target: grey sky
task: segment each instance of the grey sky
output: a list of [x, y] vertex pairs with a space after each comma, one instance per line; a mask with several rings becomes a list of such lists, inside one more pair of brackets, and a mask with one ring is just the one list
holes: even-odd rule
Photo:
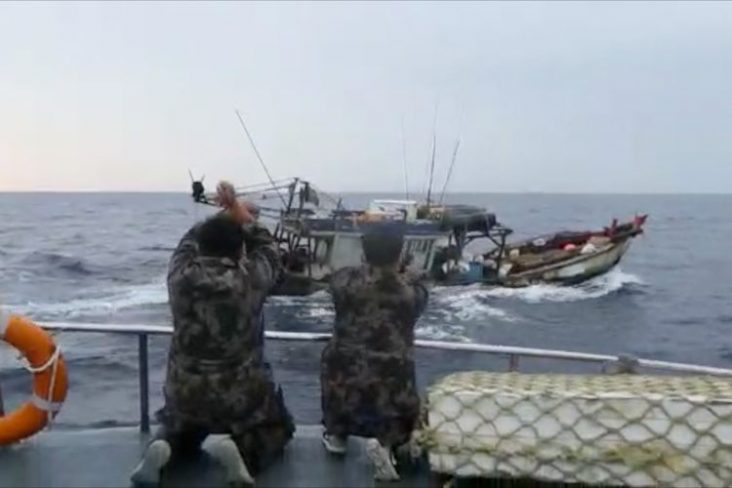
[[330, 190], [403, 190], [401, 123], [403, 117], [411, 190], [423, 189], [437, 104], [437, 186], [441, 187], [456, 137], [463, 139], [450, 188], [455, 191], [732, 192], [732, 3], [578, 3], [308, 3], [201, 3], [112, 3], [0, 4], [0, 190], [188, 190], [188, 168], [212, 181], [226, 177], [240, 183], [266, 180], [235, 118], [234, 107], [240, 109], [274, 177], [303, 176]]

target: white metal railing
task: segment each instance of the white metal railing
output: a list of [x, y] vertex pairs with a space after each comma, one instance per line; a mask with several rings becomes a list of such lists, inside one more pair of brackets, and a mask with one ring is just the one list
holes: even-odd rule
[[[142, 431], [148, 432], [150, 427], [149, 408], [148, 335], [171, 335], [173, 331], [172, 326], [129, 324], [74, 323], [60, 322], [45, 322], [38, 325], [50, 331], [67, 332], [108, 333], [138, 336], [139, 387], [140, 391], [140, 422]], [[474, 343], [422, 340], [415, 340], [415, 346], [423, 348], [482, 353], [507, 357], [510, 371], [518, 371], [520, 357], [527, 357], [607, 364], [625, 361], [625, 356], [618, 356], [578, 352]], [[672, 372], [732, 377], [732, 369], [646, 359], [633, 359], [634, 364], [640, 367]], [[330, 333], [319, 333], [276, 331], [265, 331], [266, 338], [271, 340], [286, 341], [323, 342], [330, 338]]]

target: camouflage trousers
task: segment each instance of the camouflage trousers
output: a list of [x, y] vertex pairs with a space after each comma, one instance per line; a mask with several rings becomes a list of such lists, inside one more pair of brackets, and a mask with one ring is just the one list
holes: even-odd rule
[[358, 348], [337, 346], [331, 343], [323, 350], [321, 368], [321, 397], [324, 428], [330, 435], [369, 437], [377, 438], [383, 445], [395, 447], [407, 442], [418, 424], [420, 415], [420, 402], [415, 383], [415, 367], [412, 359], [403, 355], [377, 353]]
[[294, 434], [295, 428], [292, 417], [286, 407], [281, 388], [277, 387], [272, 379], [268, 365], [254, 367], [246, 365], [234, 365], [223, 368], [219, 365], [212, 367], [201, 362], [176, 360], [169, 363], [165, 389], [165, 405], [156, 415], [162, 426], [157, 438], [164, 438], [169, 442], [175, 456], [194, 454], [208, 434], [229, 434], [238, 447], [243, 458], [253, 475], [259, 472], [280, 455]]

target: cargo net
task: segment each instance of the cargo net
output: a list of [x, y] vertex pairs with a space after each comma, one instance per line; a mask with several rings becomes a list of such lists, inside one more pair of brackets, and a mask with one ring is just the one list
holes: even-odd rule
[[621, 486], [732, 487], [732, 379], [705, 377], [677, 377], [622, 375], [527, 375], [515, 373], [468, 372], [449, 375], [428, 390], [427, 426], [420, 434], [420, 442], [428, 451], [432, 471], [463, 478], [518, 479], [552, 483], [575, 483], [587, 485]]

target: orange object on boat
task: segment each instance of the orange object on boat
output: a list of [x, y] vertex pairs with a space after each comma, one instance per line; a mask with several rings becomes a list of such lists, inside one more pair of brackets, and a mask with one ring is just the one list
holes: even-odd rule
[[363, 222], [374, 222], [383, 220], [383, 215], [379, 213], [375, 213], [365, 212], [358, 217], [358, 221]]
[[17, 315], [5, 316], [0, 311], [0, 338], [23, 353], [29, 364], [27, 368], [33, 375], [33, 392], [29, 401], [7, 415], [0, 417], [0, 446], [12, 444], [35, 434], [47, 426], [60, 409], [66, 397], [68, 386], [67, 369], [59, 348], [48, 333], [28, 319]]

